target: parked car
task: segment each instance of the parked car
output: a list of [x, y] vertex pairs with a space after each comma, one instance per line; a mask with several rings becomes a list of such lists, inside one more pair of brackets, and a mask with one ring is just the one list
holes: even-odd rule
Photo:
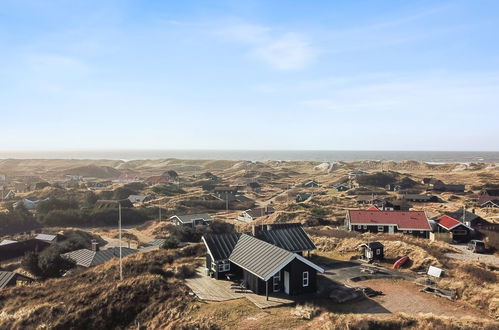
[[468, 250], [470, 250], [475, 253], [481, 253], [485, 252], [485, 244], [483, 241], [477, 240], [471, 240], [468, 244]]

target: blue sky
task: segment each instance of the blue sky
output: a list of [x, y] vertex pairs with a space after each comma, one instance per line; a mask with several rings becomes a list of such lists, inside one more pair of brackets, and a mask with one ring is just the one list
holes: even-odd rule
[[2, 126], [1, 150], [108, 149], [298, 149], [343, 150], [499, 150], [499, 1], [140, 1], [0, 0], [0, 110]]

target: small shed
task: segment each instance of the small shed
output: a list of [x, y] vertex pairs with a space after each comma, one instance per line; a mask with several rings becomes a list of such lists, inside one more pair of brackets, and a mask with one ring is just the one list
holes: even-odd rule
[[380, 260], [384, 259], [384, 247], [382, 243], [378, 242], [368, 242], [370, 243], [365, 243], [360, 245], [359, 248], [361, 252], [361, 256], [362, 258], [367, 260], [370, 262], [376, 260]]

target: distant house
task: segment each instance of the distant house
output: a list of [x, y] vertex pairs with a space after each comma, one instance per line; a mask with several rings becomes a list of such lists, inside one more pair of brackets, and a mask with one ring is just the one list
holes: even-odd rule
[[88, 181], [85, 183], [88, 188], [92, 190], [96, 190], [100, 189], [105, 188], [111, 185], [113, 183], [110, 181]]
[[367, 173], [361, 170], [355, 170], [353, 171], [348, 174], [348, 178], [351, 180], [356, 178], [358, 176], [366, 175]]
[[238, 187], [220, 186], [215, 188], [213, 191], [213, 195], [218, 198], [222, 200], [229, 200], [234, 199], [238, 191]]
[[55, 235], [51, 234], [38, 234], [35, 238], [35, 239], [49, 243], [57, 243], [61, 238], [61, 236], [56, 234]]
[[275, 211], [272, 207], [266, 206], [267, 207], [262, 207], [258, 208], [250, 209], [243, 211], [237, 218], [237, 220], [245, 222], [251, 222], [255, 220], [256, 218], [274, 213]]
[[429, 190], [432, 190], [444, 192], [448, 192], [463, 193], [465, 189], [465, 185], [461, 184], [446, 184], [439, 180], [435, 180], [437, 181], [430, 181], [433, 182], [429, 184], [428, 187]]
[[128, 198], [128, 200], [132, 203], [143, 203], [151, 200], [154, 199], [154, 195], [149, 194], [147, 195], [130, 195]]
[[422, 203], [433, 202], [439, 202], [439, 200], [437, 196], [424, 194], [402, 194], [404, 195], [400, 195], [400, 198], [407, 201]]
[[378, 242], [370, 242], [368, 243], [360, 244], [359, 249], [361, 253], [361, 257], [369, 262], [377, 260], [377, 261], [385, 259], [384, 258], [384, 247], [382, 243]]
[[468, 226], [476, 230], [482, 230], [499, 231], [499, 224], [492, 223], [484, 219], [473, 212], [470, 212], [463, 209], [459, 209], [453, 212], [447, 212], [446, 215], [458, 220]]
[[247, 184], [248, 189], [252, 191], [257, 192], [261, 191], [261, 184], [260, 184], [257, 182], [251, 182]]
[[303, 202], [307, 200], [314, 195], [310, 193], [300, 193], [296, 195], [295, 201], [298, 203]]
[[21, 257], [25, 255], [28, 252], [41, 252], [52, 244], [45, 241], [34, 239], [28, 239], [23, 241], [16, 241], [4, 240], [0, 246], [0, 262]]
[[317, 181], [312, 180], [310, 181], [309, 181], [303, 184], [304, 187], [312, 188], [319, 187], [319, 183], [315, 182]]
[[26, 209], [31, 210], [33, 210], [37, 208], [38, 204], [42, 201], [46, 201], [49, 199], [47, 198], [42, 200], [30, 198], [25, 198], [20, 201], [13, 204], [14, 208], [18, 207], [21, 205], [23, 205]]
[[34, 280], [28, 277], [14, 272], [6, 271], [0, 271], [0, 289], [2, 289], [8, 287], [18, 286], [27, 284], [33, 282]]
[[[217, 279], [230, 272], [234, 276], [240, 276], [243, 280], [243, 286], [258, 294], [272, 295], [282, 293], [289, 295], [295, 295], [305, 293], [311, 293], [317, 291], [317, 272], [324, 272], [323, 269], [302, 256], [279, 246], [279, 244], [289, 244], [290, 249], [296, 248], [300, 251], [307, 247], [302, 244], [309, 244], [295, 239], [282, 230], [277, 236], [272, 235], [272, 229], [265, 236], [265, 232], [259, 232], [264, 236], [268, 238], [272, 237], [273, 244], [256, 237], [246, 234], [204, 235], [203, 240], [207, 249], [207, 272]], [[291, 246], [296, 243], [296, 247]]]
[[454, 242], [462, 243], [466, 243], [470, 240], [472, 235], [473, 229], [460, 221], [451, 217], [447, 215], [443, 215], [436, 220], [438, 226], [436, 231], [440, 233], [443, 232], [447, 232], [451, 234], [451, 237]]
[[499, 208], [499, 198], [495, 198], [497, 199], [492, 199], [485, 202], [481, 204], [480, 205], [481, 208]]
[[339, 192], [341, 192], [346, 191], [350, 189], [350, 186], [346, 185], [347, 184], [339, 183], [341, 184], [337, 184], [332, 187], [337, 190]]
[[205, 213], [201, 214], [197, 214], [175, 215], [171, 217], [170, 216], [170, 221], [174, 224], [180, 226], [188, 226], [193, 227], [200, 226], [204, 226], [208, 225], [208, 223], [213, 221], [213, 218], [208, 214]]
[[423, 211], [387, 211], [365, 210], [349, 210], [346, 215], [345, 223], [348, 230], [360, 232], [383, 233], [393, 234], [398, 233], [410, 234], [417, 237], [428, 238], [429, 233], [432, 229], [429, 223], [428, 219]]
[[394, 184], [387, 184], [385, 187], [386, 190], [389, 191], [400, 191], [402, 187], [400, 186], [402, 185]]
[[9, 190], [3, 197], [4, 200], [8, 200], [13, 199], [16, 197], [16, 192], [15, 194], [14, 190]]
[[499, 200], [499, 189], [484, 189], [478, 199], [478, 204], [482, 207], [496, 207], [497, 203], [497, 202], [488, 203], [486, 202], [497, 200]]
[[145, 183], [149, 185], [166, 184], [170, 182], [171, 181], [167, 178], [163, 176], [152, 176], [145, 179], [144, 182]]
[[128, 183], [139, 182], [141, 181], [137, 174], [130, 173], [126, 173], [121, 175], [115, 180], [112, 182], [121, 183]]
[[[97, 265], [102, 264], [114, 258], [119, 258], [120, 254], [120, 247], [115, 247], [104, 250], [99, 250], [98, 247], [91, 249], [82, 249], [62, 254], [65, 257], [71, 259], [75, 261], [77, 266], [85, 268], [92, 267]], [[121, 250], [122, 258], [127, 256], [138, 252], [138, 250], [122, 247]]]

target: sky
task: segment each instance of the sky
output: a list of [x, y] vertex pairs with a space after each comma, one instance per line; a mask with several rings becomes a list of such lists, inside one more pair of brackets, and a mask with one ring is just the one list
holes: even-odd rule
[[383, 1], [379, 0], [233, 1], [22, 0], [0, 0], [0, 150], [151, 149], [175, 149], [356, 150], [444, 150], [499, 151], [499, 1]]

